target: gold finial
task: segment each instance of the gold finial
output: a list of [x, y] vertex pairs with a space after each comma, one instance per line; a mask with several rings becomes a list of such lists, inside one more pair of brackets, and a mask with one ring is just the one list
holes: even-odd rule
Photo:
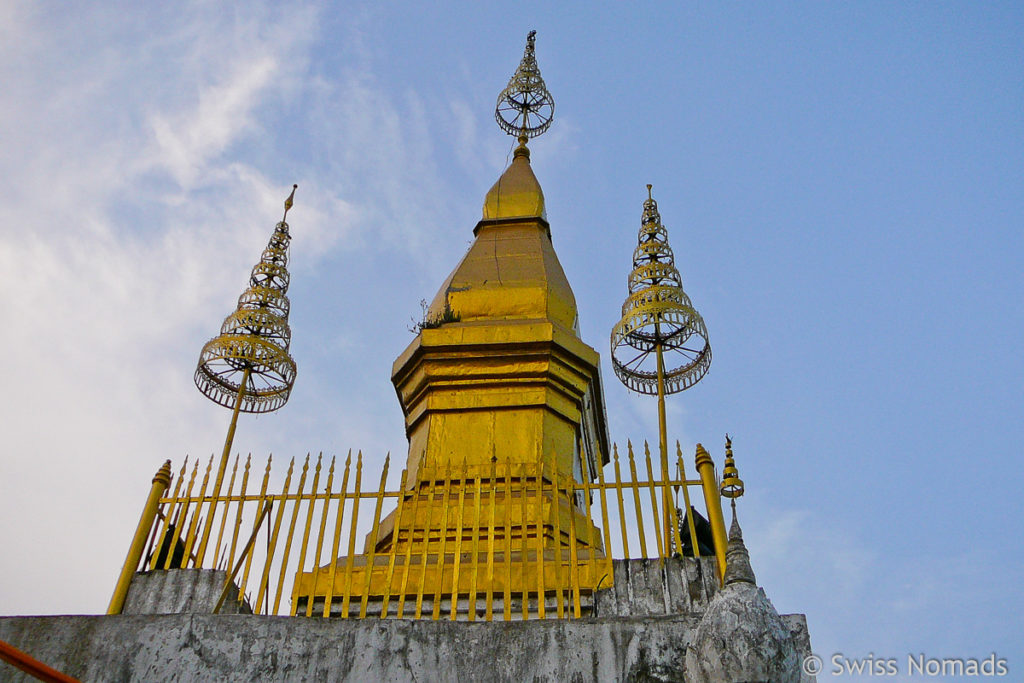
[[554, 101], [541, 76], [535, 55], [535, 41], [536, 31], [530, 31], [527, 37], [527, 43], [521, 63], [511, 78], [507, 86], [499, 95], [494, 116], [500, 128], [510, 135], [518, 137], [521, 149], [525, 149], [526, 141], [545, 132], [550, 125], [553, 117]]
[[171, 479], [171, 460], [166, 460], [162, 467], [158, 471], [155, 475], [152, 481], [154, 484], [160, 482], [166, 487], [170, 485]]
[[649, 200], [653, 200], [652, 193], [652, 184], [647, 184], [646, 186], [648, 190], [649, 197], [648, 198]]
[[292, 191], [284, 203], [284, 215], [282, 219], [282, 222], [286, 221], [288, 211], [292, 208], [293, 204], [294, 197], [295, 191], [298, 187], [297, 183], [293, 185]]
[[698, 468], [706, 464], [710, 464], [713, 468], [713, 460], [708, 452], [701, 443], [697, 443], [695, 450], [695, 462]]
[[731, 438], [726, 433], [726, 456], [720, 489], [722, 496], [732, 499], [733, 505], [735, 507], [735, 498], [742, 496], [745, 490], [743, 481], [738, 477], [738, 469], [736, 468], [733, 456]]

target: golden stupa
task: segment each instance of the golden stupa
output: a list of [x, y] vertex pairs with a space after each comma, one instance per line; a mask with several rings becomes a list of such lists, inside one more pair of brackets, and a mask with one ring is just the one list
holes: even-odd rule
[[[607, 459], [608, 440], [597, 352], [579, 339], [575, 298], [552, 245], [542, 189], [531, 167], [527, 139], [544, 131], [550, 122], [551, 102], [536, 64], [531, 32], [522, 64], [499, 99], [497, 119], [519, 139], [511, 163], [487, 194], [472, 247], [435, 294], [416, 337], [393, 364], [392, 379], [404, 412], [409, 448], [402, 498], [365, 539], [363, 554], [352, 559], [354, 574], [349, 580], [352, 600], [361, 599], [361, 585], [374, 598], [422, 583], [424, 594], [451, 599], [475, 591], [515, 595], [569, 589], [569, 576], [560, 570], [571, 552], [604, 555], [600, 533], [574, 499], [548, 484], [566, 478], [591, 481]], [[473, 552], [486, 553], [503, 569], [484, 578], [460, 572], [447, 554], [470, 555], [464, 566], [476, 568]], [[330, 566], [298, 576], [297, 595], [318, 598], [328, 591]], [[384, 583], [397, 583], [399, 575], [407, 587], [385, 592]], [[594, 585], [598, 577], [582, 577], [582, 583]], [[550, 567], [538, 569], [538, 553]]]

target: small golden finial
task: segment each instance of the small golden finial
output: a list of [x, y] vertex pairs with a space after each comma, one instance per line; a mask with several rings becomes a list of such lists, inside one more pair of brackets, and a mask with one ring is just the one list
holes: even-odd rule
[[284, 214], [282, 219], [282, 223], [286, 221], [288, 211], [292, 208], [294, 199], [295, 190], [298, 188], [298, 184], [293, 184], [292, 190], [290, 194], [287, 198], [284, 203]]
[[649, 197], [649, 201], [653, 199], [652, 192], [652, 184], [647, 184], [646, 186], [648, 190]]
[[720, 491], [723, 496], [732, 499], [735, 506], [735, 498], [742, 496], [745, 490], [743, 482], [738, 475], [738, 470], [735, 465], [732, 449], [732, 444], [730, 436], [726, 433], [726, 457], [724, 466]]
[[550, 125], [553, 117], [554, 101], [541, 76], [535, 55], [535, 41], [536, 31], [530, 31], [527, 37], [527, 43], [521, 63], [505, 88], [499, 95], [494, 116], [500, 128], [510, 135], [517, 136], [521, 148], [525, 148], [526, 141], [545, 132]]

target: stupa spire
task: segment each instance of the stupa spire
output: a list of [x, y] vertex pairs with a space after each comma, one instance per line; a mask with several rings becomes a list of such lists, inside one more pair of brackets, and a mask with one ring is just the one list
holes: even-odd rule
[[526, 145], [528, 139], [540, 135], [548, 129], [553, 119], [554, 101], [541, 76], [535, 55], [535, 30], [528, 34], [524, 56], [505, 89], [499, 95], [495, 110], [495, 118], [500, 128], [510, 135], [517, 136], [519, 144], [515, 150], [513, 161], [486, 196], [483, 209], [483, 220], [529, 217], [546, 218], [546, 208], [542, 189], [529, 164], [530, 152]]

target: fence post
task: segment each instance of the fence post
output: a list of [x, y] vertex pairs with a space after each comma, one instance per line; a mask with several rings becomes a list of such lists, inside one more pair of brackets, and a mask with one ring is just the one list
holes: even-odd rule
[[157, 513], [160, 499], [170, 484], [171, 476], [170, 460], [167, 460], [154, 476], [151, 489], [121, 572], [108, 608], [108, 615], [120, 614], [123, 607], [132, 578], [138, 566], [151, 528]]
[[696, 451], [696, 465], [701, 481], [712, 534], [720, 581], [724, 580], [724, 575], [726, 564], [726, 551], [727, 545], [725, 525], [719, 490], [715, 477], [714, 464], [709, 454], [701, 444], [697, 444]]

